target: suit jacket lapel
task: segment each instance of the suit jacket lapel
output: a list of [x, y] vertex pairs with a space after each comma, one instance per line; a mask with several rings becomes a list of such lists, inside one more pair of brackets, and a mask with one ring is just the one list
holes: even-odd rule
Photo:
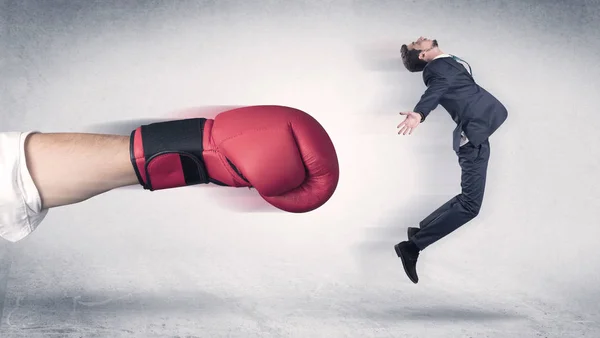
[[461, 71], [466, 73], [472, 79], [473, 79], [472, 74], [469, 73], [464, 66], [454, 59], [450, 57], [442, 58], [443, 59], [447, 59], [446, 62], [451, 65], [455, 68]]

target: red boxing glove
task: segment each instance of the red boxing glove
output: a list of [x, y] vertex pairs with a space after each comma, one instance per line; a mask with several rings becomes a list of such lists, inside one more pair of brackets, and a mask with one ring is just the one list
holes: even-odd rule
[[194, 118], [143, 125], [131, 133], [130, 150], [132, 163], [140, 183], [145, 189], [155, 190], [210, 183], [234, 187], [254, 187], [267, 202], [284, 211], [299, 213], [311, 211], [323, 205], [333, 194], [339, 181], [339, 164], [334, 146], [326, 131], [313, 117], [297, 109], [281, 106], [251, 106], [228, 110], [217, 115], [214, 119]]

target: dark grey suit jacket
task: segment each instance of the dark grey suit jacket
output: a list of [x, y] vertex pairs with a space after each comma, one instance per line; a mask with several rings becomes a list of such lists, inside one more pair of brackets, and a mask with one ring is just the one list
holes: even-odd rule
[[423, 71], [423, 79], [427, 89], [413, 111], [422, 114], [424, 122], [430, 112], [440, 105], [445, 108], [457, 125], [453, 135], [453, 149], [458, 153], [462, 130], [473, 145], [478, 146], [492, 135], [508, 117], [508, 112], [502, 103], [491, 94], [477, 84], [463, 65], [450, 57], [442, 57], [430, 61]]

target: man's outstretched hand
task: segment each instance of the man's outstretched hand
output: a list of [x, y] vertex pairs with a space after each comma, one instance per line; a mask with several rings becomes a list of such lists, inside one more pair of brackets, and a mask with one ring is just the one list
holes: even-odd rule
[[408, 133], [409, 135], [412, 134], [413, 130], [418, 127], [421, 122], [421, 118], [422, 118], [420, 114], [415, 112], [400, 112], [400, 114], [406, 116], [405, 120], [398, 125], [397, 128], [399, 128], [398, 134], [406, 135]]

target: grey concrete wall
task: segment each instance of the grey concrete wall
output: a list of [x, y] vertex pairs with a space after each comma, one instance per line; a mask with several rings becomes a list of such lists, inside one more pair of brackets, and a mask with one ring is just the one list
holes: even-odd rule
[[[0, 243], [0, 336], [5, 337], [520, 337], [590, 337], [599, 335], [600, 236], [599, 117], [596, 105], [600, 83], [598, 24], [600, 5], [597, 1], [341, 1], [1, 1], [0, 7], [0, 130], [88, 131], [115, 120], [166, 118], [189, 106], [280, 104], [306, 110], [324, 124], [337, 146], [341, 168], [340, 186], [331, 201], [315, 212], [299, 215], [276, 212], [251, 191], [200, 186], [152, 193], [137, 189], [120, 189], [76, 205], [54, 209], [33, 235], [16, 244]], [[441, 107], [410, 138], [395, 135], [400, 111], [412, 109], [425, 88], [419, 75], [404, 72], [398, 58], [400, 45], [421, 35], [437, 38], [442, 48], [469, 61], [477, 81], [509, 107], [509, 121], [491, 138], [491, 158], [486, 196], [480, 217], [425, 251], [419, 261], [420, 284], [414, 286], [406, 277], [392, 246], [405, 238], [404, 231], [459, 191], [459, 171], [451, 145], [452, 121]]]

